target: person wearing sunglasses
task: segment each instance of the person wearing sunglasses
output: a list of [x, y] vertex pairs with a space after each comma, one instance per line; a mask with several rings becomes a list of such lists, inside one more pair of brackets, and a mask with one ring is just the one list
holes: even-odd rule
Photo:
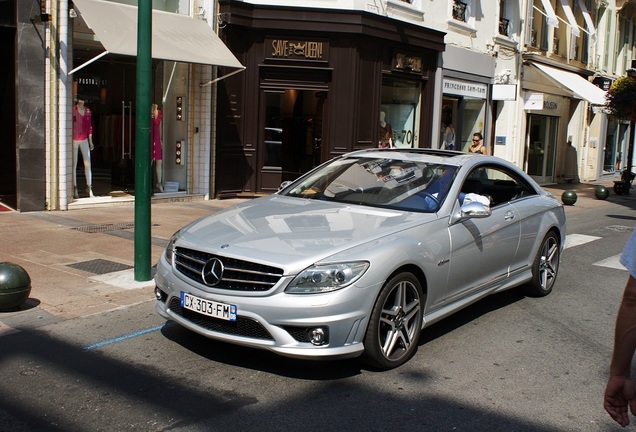
[[472, 143], [467, 150], [472, 153], [476, 153], [487, 154], [487, 152], [486, 148], [483, 143], [483, 137], [481, 133], [478, 132], [473, 134]]

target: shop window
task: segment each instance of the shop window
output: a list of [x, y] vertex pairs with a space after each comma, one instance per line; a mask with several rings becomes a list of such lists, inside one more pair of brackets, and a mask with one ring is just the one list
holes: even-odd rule
[[499, 0], [499, 17], [498, 34], [504, 36], [509, 37], [510, 35], [509, 31], [510, 25], [510, 20], [506, 16], [506, 10], [505, 6], [506, 0]]
[[458, 21], [467, 22], [467, 15], [468, 3], [457, 0], [454, 0], [452, 8], [452, 18]]
[[420, 104], [421, 86], [420, 82], [388, 77], [383, 78], [380, 113], [381, 121], [380, 127], [379, 146], [391, 146], [400, 148], [411, 147], [418, 147], [420, 115]]

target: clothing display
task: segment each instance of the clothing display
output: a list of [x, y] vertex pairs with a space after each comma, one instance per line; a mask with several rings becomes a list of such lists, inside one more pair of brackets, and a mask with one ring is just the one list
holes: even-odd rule
[[157, 110], [157, 115], [151, 118], [151, 160], [162, 160], [162, 148], [160, 130], [160, 126], [162, 118], [162, 114], [161, 110]]

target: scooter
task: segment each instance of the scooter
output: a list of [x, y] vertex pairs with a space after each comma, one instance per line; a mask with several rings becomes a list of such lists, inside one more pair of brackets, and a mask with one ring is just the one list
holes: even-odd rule
[[627, 169], [626, 169], [621, 172], [621, 176], [619, 181], [614, 181], [614, 185], [613, 189], [616, 194], [620, 195], [624, 194], [629, 195], [629, 191], [632, 187], [633, 180], [635, 179], [636, 175], [635, 173], [631, 172]]

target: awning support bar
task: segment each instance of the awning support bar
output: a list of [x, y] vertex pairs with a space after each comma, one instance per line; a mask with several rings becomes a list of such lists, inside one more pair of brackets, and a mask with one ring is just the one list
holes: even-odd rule
[[204, 83], [200, 83], [199, 85], [200, 87], [204, 87], [212, 84], [226, 78], [241, 72], [245, 70], [245, 67], [241, 68], [227, 74]]
[[102, 57], [110, 53], [109, 51], [105, 51], [92, 59], [73, 69], [67, 75], [71, 75], [75, 72], [96, 61]]

